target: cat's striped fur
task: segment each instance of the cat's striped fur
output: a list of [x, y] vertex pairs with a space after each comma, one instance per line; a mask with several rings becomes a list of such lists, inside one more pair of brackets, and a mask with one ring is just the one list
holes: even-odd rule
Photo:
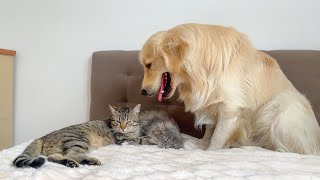
[[140, 144], [144, 145], [149, 144], [146, 138], [141, 136], [140, 135], [140, 120], [137, 113], [135, 117], [131, 112], [130, 114], [130, 109], [126, 108], [118, 108], [110, 105], [110, 109], [113, 115], [111, 118], [111, 124], [110, 126], [112, 127], [111, 131], [112, 131], [115, 138], [115, 143], [117, 144], [121, 144], [126, 141], [135, 144]]
[[102, 163], [98, 160], [85, 154], [90, 150], [95, 149], [109, 144], [113, 144], [120, 140], [131, 140], [138, 141], [139, 130], [138, 117], [141, 105], [139, 104], [133, 108], [118, 108], [110, 106], [112, 113], [111, 119], [90, 121], [82, 124], [74, 125], [55, 131], [40, 138], [33, 141], [26, 149], [26, 150], [13, 161], [13, 165], [17, 167], [26, 167], [28, 166], [36, 168], [42, 166], [45, 162], [45, 158], [39, 156], [42, 155], [47, 156], [47, 160], [53, 162], [61, 164], [70, 167], [77, 167], [81, 164], [94, 165], [99, 165]]

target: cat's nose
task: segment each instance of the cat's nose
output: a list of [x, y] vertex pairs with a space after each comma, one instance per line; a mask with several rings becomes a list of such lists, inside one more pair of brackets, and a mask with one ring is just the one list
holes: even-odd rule
[[141, 90], [141, 95], [146, 96], [147, 95], [147, 91], [144, 89]]
[[124, 131], [126, 127], [126, 123], [122, 123], [121, 121], [120, 125], [120, 129], [121, 127], [122, 131]]

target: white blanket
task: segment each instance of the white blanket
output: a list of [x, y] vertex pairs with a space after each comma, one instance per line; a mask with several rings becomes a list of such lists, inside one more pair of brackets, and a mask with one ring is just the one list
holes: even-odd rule
[[195, 138], [185, 135], [185, 149], [176, 150], [172, 149], [161, 149], [155, 146], [111, 145], [90, 152], [89, 155], [98, 159], [102, 162], [102, 166], [92, 166], [82, 165], [78, 168], [69, 168], [58, 164], [47, 162], [40, 169], [28, 168], [19, 169], [12, 166], [12, 162], [26, 147], [30, 142], [24, 143], [0, 152], [0, 179], [53, 179], [57, 180], [70, 179], [175, 179], [267, 179], [288, 179], [292, 180], [303, 179], [320, 179], [320, 156], [302, 155], [291, 153], [286, 153], [274, 152], [255, 147], [247, 147], [216, 151], [206, 151], [200, 150]]

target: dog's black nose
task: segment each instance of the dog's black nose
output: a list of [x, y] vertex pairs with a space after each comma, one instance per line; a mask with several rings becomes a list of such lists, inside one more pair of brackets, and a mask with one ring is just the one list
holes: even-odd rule
[[141, 95], [146, 96], [147, 95], [147, 91], [144, 89], [141, 90]]

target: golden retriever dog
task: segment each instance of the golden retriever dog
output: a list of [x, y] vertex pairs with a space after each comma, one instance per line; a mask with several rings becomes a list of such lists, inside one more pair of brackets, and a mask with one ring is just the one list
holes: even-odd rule
[[213, 134], [205, 133], [211, 138], [208, 150], [213, 150], [250, 145], [259, 146], [267, 149], [285, 152], [294, 152], [304, 154], [320, 154], [320, 128], [310, 104], [306, 98], [297, 91], [281, 70], [275, 59], [253, 47], [245, 35], [232, 28], [220, 26], [197, 24], [182, 24], [166, 31], [159, 32], [150, 37], [144, 45], [140, 54], [140, 61], [144, 68], [144, 78], [142, 84], [141, 94], [151, 96], [157, 94], [159, 102], [164, 98], [170, 98], [178, 90], [180, 99], [184, 102], [186, 110], [194, 113], [197, 125], [205, 124], [215, 126]]

